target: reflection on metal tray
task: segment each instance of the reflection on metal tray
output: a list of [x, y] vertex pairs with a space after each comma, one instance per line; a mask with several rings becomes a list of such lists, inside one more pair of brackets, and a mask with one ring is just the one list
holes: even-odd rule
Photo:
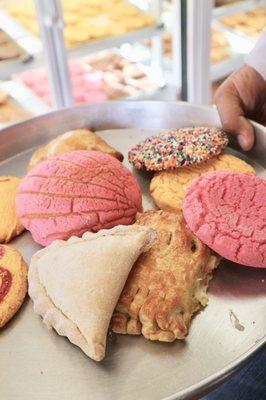
[[[23, 400], [47, 399], [112, 400], [122, 400], [197, 399], [221, 382], [240, 366], [258, 349], [265, 343], [265, 308], [266, 304], [265, 287], [266, 278], [265, 271], [233, 264], [229, 262], [222, 262], [210, 286], [208, 307], [194, 318], [188, 338], [184, 341], [177, 341], [171, 344], [148, 341], [141, 337], [114, 334], [109, 342], [106, 359], [100, 363], [93, 362], [67, 340], [48, 330], [34, 313], [31, 301], [27, 301], [14, 319], [1, 331], [0, 352], [0, 376], [1, 398], [8, 400], [19, 398]], [[39, 146], [59, 134], [72, 129], [87, 126], [100, 132], [101, 136], [125, 155], [132, 144], [155, 131], [199, 124], [218, 126], [220, 122], [217, 111], [213, 108], [194, 106], [183, 103], [141, 102], [109, 102], [99, 105], [87, 105], [48, 114], [10, 127], [0, 132], [0, 163], [1, 174], [25, 175], [26, 166], [34, 147]], [[265, 176], [266, 129], [254, 123], [256, 134], [256, 145], [252, 151], [243, 154], [232, 140], [229, 151], [253, 164], [259, 176]], [[31, 256], [39, 247], [33, 241], [29, 233], [25, 233], [10, 244], [19, 249], [28, 262]], [[148, 188], [151, 175], [134, 171], [142, 187], [145, 210], [153, 207]], [[234, 328], [230, 320], [231, 309], [245, 328], [242, 332]], [[125, 165], [130, 168], [125, 157]]]

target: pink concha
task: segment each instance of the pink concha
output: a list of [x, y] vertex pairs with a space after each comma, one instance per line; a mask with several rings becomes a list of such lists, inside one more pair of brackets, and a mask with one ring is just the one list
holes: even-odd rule
[[196, 236], [212, 249], [225, 258], [237, 263], [255, 267], [266, 268], [266, 181], [261, 178], [242, 173], [235, 173], [227, 171], [220, 171], [204, 174], [194, 181], [187, 191], [183, 205], [183, 213], [186, 221], [189, 227]]
[[80, 236], [86, 231], [96, 232], [101, 229], [111, 228], [117, 225], [127, 225], [133, 223], [137, 212], [141, 211], [142, 205], [141, 191], [138, 183], [132, 173], [113, 157], [100, 152], [82, 150], [62, 154], [43, 162], [30, 171], [22, 181], [18, 189], [16, 203], [17, 211], [22, 223], [31, 233], [36, 242], [45, 246], [57, 239], [67, 239], [73, 235]]

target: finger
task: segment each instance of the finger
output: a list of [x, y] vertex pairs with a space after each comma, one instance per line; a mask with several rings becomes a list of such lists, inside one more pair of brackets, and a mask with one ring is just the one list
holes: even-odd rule
[[254, 143], [254, 130], [251, 124], [245, 117], [238, 94], [234, 87], [226, 82], [218, 89], [215, 99], [218, 110], [222, 123], [223, 129], [236, 136], [239, 143], [243, 150], [247, 151], [251, 149]]

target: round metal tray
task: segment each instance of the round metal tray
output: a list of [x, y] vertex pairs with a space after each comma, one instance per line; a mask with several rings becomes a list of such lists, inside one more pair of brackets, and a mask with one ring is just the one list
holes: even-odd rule
[[[73, 399], [86, 400], [195, 399], [203, 395], [219, 384], [239, 367], [258, 349], [265, 343], [266, 309], [265, 283], [266, 271], [242, 266], [223, 261], [216, 272], [209, 289], [209, 305], [193, 319], [189, 335], [185, 341], [177, 341], [171, 344], [146, 341], [143, 337], [112, 335], [108, 338], [106, 359], [100, 363], [92, 361], [66, 339], [47, 329], [39, 318], [33, 311], [32, 302], [28, 299], [12, 321], [0, 331], [0, 397], [6, 400], [17, 399], [26, 400]], [[26, 166], [33, 148], [68, 130], [85, 126], [101, 132], [101, 136], [126, 155], [130, 146], [154, 131], [201, 124], [220, 126], [217, 111], [213, 108], [194, 106], [182, 103], [142, 102], [112, 102], [99, 105], [89, 105], [47, 114], [7, 128], [0, 132], [0, 174], [23, 176], [26, 172]], [[250, 152], [243, 154], [232, 139], [230, 151], [254, 165], [258, 175], [265, 176], [266, 129], [254, 123], [256, 134], [256, 145]], [[19, 249], [29, 263], [31, 255], [40, 248], [33, 241], [29, 233], [24, 233], [10, 244]], [[148, 192], [150, 174], [135, 173], [143, 189], [144, 209], [154, 207]], [[236, 317], [245, 330], [240, 330]], [[130, 168], [125, 157], [124, 163]]]

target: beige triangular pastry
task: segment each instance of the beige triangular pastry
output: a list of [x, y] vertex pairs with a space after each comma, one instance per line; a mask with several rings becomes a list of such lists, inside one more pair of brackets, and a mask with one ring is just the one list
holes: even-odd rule
[[142, 252], [148, 250], [156, 238], [156, 232], [150, 228], [133, 225], [131, 226], [118, 226], [110, 230], [102, 230], [95, 234], [85, 233], [82, 238], [73, 237], [66, 241], [56, 241], [46, 248], [39, 251], [33, 256], [29, 271], [29, 294], [34, 302], [34, 310], [43, 317], [45, 324], [50, 328], [54, 328], [59, 335], [67, 336], [70, 341], [81, 348], [88, 356], [98, 361], [103, 360], [105, 353], [106, 337], [111, 317], [132, 266]]

